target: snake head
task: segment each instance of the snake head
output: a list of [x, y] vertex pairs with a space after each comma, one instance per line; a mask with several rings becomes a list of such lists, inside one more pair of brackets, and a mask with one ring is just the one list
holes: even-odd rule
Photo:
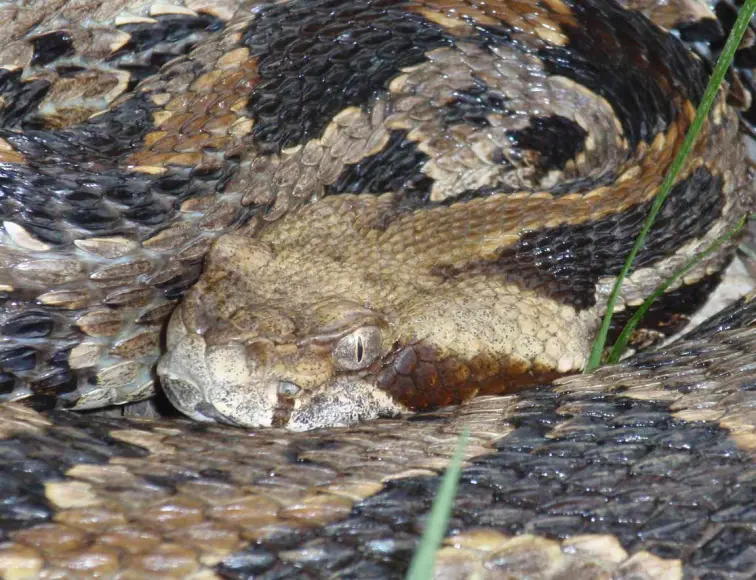
[[342, 297], [323, 296], [314, 291], [309, 300], [296, 301], [296, 307], [292, 307], [292, 298], [305, 292], [304, 281], [286, 273], [300, 271], [284, 259], [277, 260], [270, 248], [253, 240], [228, 235], [217, 243], [208, 258], [205, 276], [188, 294], [171, 319], [167, 332], [167, 353], [160, 362], [158, 370], [166, 395], [178, 409], [196, 420], [213, 421], [247, 427], [281, 426], [293, 430], [304, 430], [324, 426], [345, 425], [406, 410], [371, 380], [392, 348], [395, 337], [383, 313]]

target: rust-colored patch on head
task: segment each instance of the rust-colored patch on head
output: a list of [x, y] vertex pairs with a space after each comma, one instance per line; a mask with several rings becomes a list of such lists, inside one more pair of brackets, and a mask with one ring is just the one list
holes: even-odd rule
[[544, 384], [566, 374], [552, 369], [539, 368], [523, 360], [514, 358], [501, 360], [482, 354], [468, 361], [452, 357], [440, 359], [434, 349], [424, 344], [418, 344], [402, 349], [395, 357], [392, 364], [382, 369], [378, 374], [378, 385], [392, 396], [395, 401], [417, 411], [458, 404], [478, 395], [498, 395], [511, 394], [539, 384]]

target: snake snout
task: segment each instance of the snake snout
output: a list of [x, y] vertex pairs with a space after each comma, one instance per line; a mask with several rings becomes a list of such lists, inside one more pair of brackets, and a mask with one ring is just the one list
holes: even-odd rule
[[168, 351], [162, 358], [157, 368], [161, 384], [169, 400], [181, 412], [197, 420], [218, 422], [242, 427], [267, 427], [280, 423], [290, 405], [281, 404], [282, 391], [291, 392], [292, 386], [281, 389], [278, 381], [271, 377], [254, 375], [248, 367], [246, 350], [243, 344], [235, 343], [220, 345], [209, 345], [201, 334], [188, 331], [182, 317], [182, 309], [178, 309], [169, 322], [167, 335]]

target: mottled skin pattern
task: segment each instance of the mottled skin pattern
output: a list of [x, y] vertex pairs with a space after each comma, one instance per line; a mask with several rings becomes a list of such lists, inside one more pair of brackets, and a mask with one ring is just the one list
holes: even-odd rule
[[[0, 5], [0, 123], [0, 564], [3, 577], [224, 578], [402, 578], [436, 488], [463, 425], [473, 434], [448, 537], [437, 557], [438, 578], [750, 578], [754, 576], [754, 296], [737, 304], [681, 344], [587, 376], [544, 382], [580, 368], [612, 281], [691, 119], [706, 80], [706, 67], [676, 37], [606, 0], [524, 2], [291, 1], [263, 5], [253, 2], [58, 2]], [[752, 205], [735, 105], [747, 107], [748, 94], [736, 80], [721, 93], [620, 298], [629, 312], [659, 281], [735, 224]], [[684, 0], [672, 4], [626, 3], [689, 41], [718, 41], [722, 31], [705, 6]], [[154, 393], [156, 362], [170, 400], [198, 422], [112, 419], [70, 412], [140, 399]], [[699, 265], [663, 302], [683, 316], [695, 308], [733, 252], [728, 246]], [[430, 412], [296, 434], [290, 431], [340, 425], [412, 409]], [[478, 394], [527, 387], [531, 390], [449, 406]], [[653, 316], [666, 331], [677, 316]]]

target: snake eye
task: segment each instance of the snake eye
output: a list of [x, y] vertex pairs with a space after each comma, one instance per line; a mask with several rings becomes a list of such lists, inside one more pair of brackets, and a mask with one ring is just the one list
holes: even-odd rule
[[332, 352], [333, 361], [338, 370], [360, 370], [369, 366], [381, 354], [381, 332], [379, 328], [374, 326], [364, 326], [341, 338], [337, 343]]

